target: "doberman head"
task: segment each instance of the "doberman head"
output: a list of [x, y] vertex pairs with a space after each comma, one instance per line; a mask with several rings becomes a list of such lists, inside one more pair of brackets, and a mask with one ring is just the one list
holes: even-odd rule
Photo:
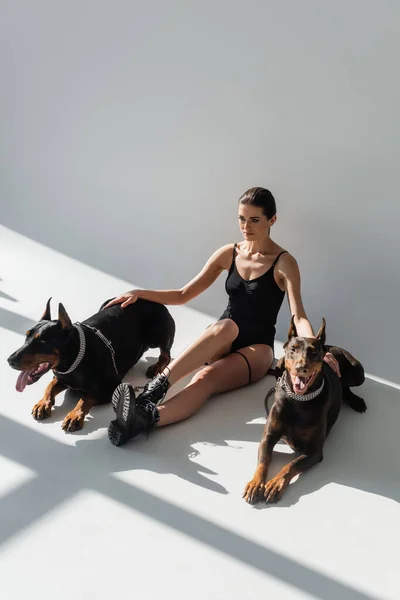
[[294, 393], [302, 395], [306, 393], [313, 385], [322, 371], [323, 359], [325, 352], [326, 333], [325, 335], [326, 320], [322, 318], [322, 324], [315, 338], [302, 337], [298, 337], [293, 315], [292, 317], [288, 333], [288, 340], [284, 345], [284, 356], [278, 362], [278, 369], [282, 371], [285, 369], [288, 374], [289, 383]]
[[16, 390], [22, 392], [26, 386], [36, 382], [46, 373], [51, 369], [55, 369], [59, 363], [63, 349], [70, 340], [73, 327], [70, 319], [63, 305], [59, 303], [58, 320], [51, 320], [50, 309], [51, 297], [47, 302], [46, 308], [40, 320], [30, 329], [26, 333], [25, 343], [8, 358], [8, 363], [12, 368], [21, 372], [18, 377], [16, 385]]

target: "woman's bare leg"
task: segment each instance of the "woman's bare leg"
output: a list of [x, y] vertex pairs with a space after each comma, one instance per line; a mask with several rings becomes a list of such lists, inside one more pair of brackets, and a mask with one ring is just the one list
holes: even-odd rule
[[[239, 353], [231, 353], [196, 373], [191, 381], [182, 391], [158, 406], [160, 416], [159, 427], [186, 419], [198, 411], [210, 396], [232, 390], [243, 386], [249, 383], [249, 370], [245, 359]], [[266, 373], [272, 364], [273, 358], [273, 349], [266, 345], [257, 344], [239, 350], [249, 361], [252, 376], [251, 381], [253, 383], [261, 379]]]
[[238, 335], [239, 331], [237, 325], [230, 319], [223, 319], [208, 327], [199, 338], [181, 353], [177, 358], [172, 361], [164, 371], [168, 376], [169, 385], [172, 385], [204, 364], [215, 360], [230, 353], [232, 343]]
[[[273, 354], [272, 349], [266, 345], [254, 345], [245, 348], [218, 359], [214, 363], [203, 368], [200, 372], [196, 373], [191, 382], [185, 389], [167, 401], [163, 405], [159, 405], [166, 393], [168, 382], [166, 377], [160, 381], [160, 375], [148, 384], [142, 393], [136, 398], [132, 387], [126, 383], [120, 384], [114, 391], [112, 401], [115, 407], [116, 419], [111, 422], [108, 429], [108, 437], [113, 445], [120, 446], [144, 431], [149, 431], [158, 425], [165, 425], [186, 419], [196, 412], [212, 394], [225, 392], [258, 380], [265, 374], [272, 364]], [[186, 373], [183, 367], [179, 372], [181, 377], [196, 368], [196, 353], [193, 347], [187, 350], [177, 361], [182, 360], [187, 369]], [[204, 353], [207, 348], [213, 350], [208, 356], [215, 355], [215, 347], [205, 336], [197, 346], [203, 347]], [[204, 356], [200, 365], [204, 363]], [[248, 380], [251, 373], [251, 381]]]

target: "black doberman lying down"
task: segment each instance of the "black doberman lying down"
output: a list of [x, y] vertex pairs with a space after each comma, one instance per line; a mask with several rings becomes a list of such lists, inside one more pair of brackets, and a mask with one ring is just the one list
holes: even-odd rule
[[[267, 419], [258, 453], [258, 463], [253, 479], [246, 485], [243, 496], [247, 502], [252, 503], [262, 500], [270, 503], [277, 502], [292, 479], [317, 463], [323, 460], [323, 448], [326, 438], [337, 419], [343, 401], [356, 411], [362, 413], [367, 409], [364, 400], [353, 393], [349, 387], [361, 385], [365, 379], [363, 366], [350, 353], [338, 347], [325, 345], [325, 319], [315, 339], [298, 337], [292, 317], [287, 340], [284, 346], [285, 355], [278, 362], [276, 373], [279, 377], [274, 392], [274, 399], [270, 412], [267, 406], [268, 394], [266, 400]], [[268, 480], [268, 470], [274, 446], [281, 438], [300, 455], [282, 469], [275, 478]], [[332, 353], [339, 363], [341, 378], [322, 360], [328, 350]]]
[[163, 305], [140, 299], [123, 309], [117, 305], [102, 309], [109, 301], [105, 302], [96, 314], [82, 322], [73, 324], [62, 304], [59, 304], [58, 320], [51, 320], [49, 299], [44, 313], [40, 321], [27, 331], [25, 343], [7, 359], [11, 367], [21, 372], [17, 380], [16, 389], [21, 392], [29, 385], [36, 382], [49, 370], [53, 370], [54, 378], [46, 389], [43, 398], [33, 408], [32, 413], [35, 419], [42, 420], [49, 417], [56, 395], [68, 388], [81, 392], [81, 397], [74, 409], [67, 415], [62, 425], [63, 430], [74, 431], [82, 428], [85, 416], [94, 405], [106, 403], [111, 400], [112, 392], [129, 370], [149, 348], [160, 347], [160, 355], [157, 363], [148, 368], [146, 375], [152, 377], [161, 372], [171, 360], [170, 352], [175, 333], [175, 323], [167, 308]]

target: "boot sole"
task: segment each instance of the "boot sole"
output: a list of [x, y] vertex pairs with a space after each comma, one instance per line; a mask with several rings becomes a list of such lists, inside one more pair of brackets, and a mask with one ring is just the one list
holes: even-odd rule
[[108, 429], [108, 436], [110, 441], [114, 446], [118, 446], [122, 445], [128, 441], [125, 436], [123, 431], [120, 428], [116, 420], [115, 420], [111, 422], [110, 423]]
[[112, 421], [108, 428], [108, 436], [112, 444], [116, 446], [122, 445], [130, 440], [129, 431], [129, 424], [133, 421], [135, 413], [135, 393], [133, 387], [126, 383], [121, 383], [114, 391], [112, 397], [112, 404], [116, 414], [116, 420]]

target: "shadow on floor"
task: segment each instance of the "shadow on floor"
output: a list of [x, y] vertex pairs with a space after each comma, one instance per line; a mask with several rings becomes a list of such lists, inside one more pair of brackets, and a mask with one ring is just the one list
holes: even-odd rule
[[[232, 422], [229, 415], [236, 414], [235, 409], [224, 415], [224, 424], [222, 428], [217, 426], [219, 420], [213, 414], [211, 430], [207, 408], [197, 420], [197, 430], [195, 437], [183, 424], [176, 428], [172, 439], [172, 427], [154, 436], [152, 443], [140, 442], [135, 447], [120, 449], [113, 448], [105, 438], [78, 443], [76, 447], [64, 445], [20, 424], [3, 417], [0, 422], [0, 451], [4, 456], [33, 470], [37, 475], [8, 494], [0, 500], [0, 513], [2, 520], [0, 531], [0, 544], [5, 541], [84, 489], [92, 489], [155, 520], [197, 540], [249, 566], [323, 600], [372, 600], [371, 596], [358, 591], [292, 560], [175, 505], [112, 476], [113, 469], [122, 470], [135, 468], [152, 469], [155, 449], [160, 462], [160, 450], [165, 461], [169, 460], [169, 471], [174, 471], [175, 452], [171, 457], [172, 442], [178, 453], [195, 441], [201, 439], [218, 444], [225, 443], [223, 432], [229, 432], [229, 439], [237, 426], [236, 418]], [[221, 407], [227, 402], [228, 398], [221, 398]]]

